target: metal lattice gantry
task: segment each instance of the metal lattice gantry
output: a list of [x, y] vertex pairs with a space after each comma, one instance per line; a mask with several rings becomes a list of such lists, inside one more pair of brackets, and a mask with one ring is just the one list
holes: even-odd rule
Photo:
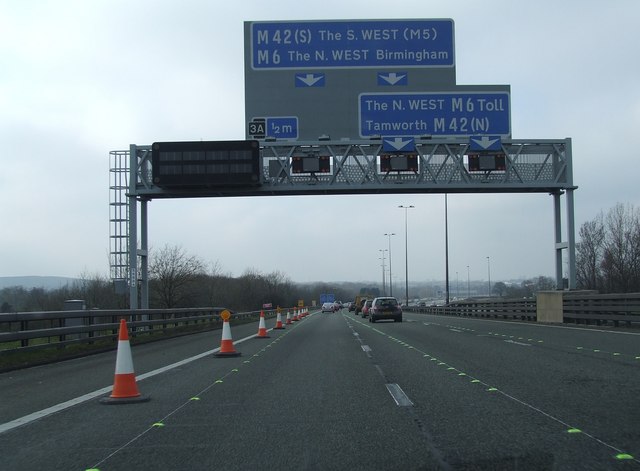
[[[385, 154], [381, 140], [260, 141], [260, 155], [262, 172], [260, 184], [248, 186], [222, 185], [165, 189], [154, 185], [152, 175], [152, 154], [150, 145], [131, 145], [129, 151], [112, 152], [112, 226], [111, 273], [114, 278], [122, 277], [129, 280], [132, 308], [137, 307], [137, 286], [139, 270], [142, 289], [142, 307], [148, 307], [147, 276], [147, 204], [151, 199], [170, 198], [248, 196], [353, 194], [415, 193], [550, 193], [554, 199], [556, 278], [558, 289], [566, 277], [569, 290], [575, 288], [574, 190], [572, 166], [571, 139], [502, 140], [500, 155], [504, 154], [505, 164], [501, 170], [472, 171], [469, 164], [470, 146], [468, 138], [432, 138], [427, 136], [415, 140], [416, 169], [409, 171], [382, 171], [381, 160]], [[299, 157], [321, 157], [330, 161], [328, 170], [294, 173], [293, 160]], [[563, 238], [560, 197], [566, 198], [566, 241]], [[562, 253], [567, 250], [568, 272], [564, 277]], [[128, 239], [128, 258], [124, 256], [124, 239]], [[138, 246], [138, 218], [140, 218], [140, 242]], [[126, 215], [129, 224], [123, 223]]]
[[[468, 162], [469, 143], [453, 140], [429, 140], [417, 143], [418, 171], [380, 172], [379, 167], [383, 144], [369, 141], [345, 143], [301, 143], [294, 145], [276, 142], [263, 144], [262, 152], [264, 175], [263, 185], [256, 190], [256, 194], [271, 193], [310, 194], [320, 192], [344, 194], [349, 193], [395, 193], [514, 192], [554, 192], [573, 188], [570, 149], [570, 139], [558, 140], [517, 141], [503, 142], [502, 151], [505, 155], [506, 167], [504, 171], [470, 172]], [[332, 166], [329, 173], [292, 174], [290, 161], [294, 156], [331, 156]]]
[[[575, 188], [572, 181], [571, 140], [514, 140], [501, 142], [506, 163], [505, 170], [474, 172], [468, 169], [469, 140], [453, 139], [416, 140], [418, 171], [380, 172], [380, 160], [383, 153], [381, 141], [325, 141], [291, 142], [287, 141], [261, 142], [261, 155], [263, 172], [261, 185], [253, 187], [226, 187], [178, 189], [167, 190], [155, 186], [152, 181], [150, 146], [135, 146], [138, 157], [135, 167], [136, 195], [148, 198], [174, 198], [200, 196], [266, 196], [278, 194], [300, 195], [304, 194], [453, 193], [492, 193], [561, 192]], [[311, 172], [297, 174], [292, 172], [292, 158], [329, 155], [332, 164], [328, 173]]]
[[129, 202], [127, 195], [129, 188], [129, 151], [111, 151], [110, 156], [110, 178], [109, 185], [110, 201], [109, 206], [110, 274], [112, 280], [128, 280], [129, 276]]

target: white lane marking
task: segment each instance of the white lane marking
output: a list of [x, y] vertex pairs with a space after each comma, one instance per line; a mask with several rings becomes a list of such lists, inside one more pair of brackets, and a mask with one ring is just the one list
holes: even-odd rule
[[523, 346], [531, 346], [531, 344], [521, 342], [510, 340], [504, 340], [504, 342], [518, 345]]
[[462, 333], [462, 332], [463, 331], [459, 330], [453, 328], [448, 329], [453, 332]]
[[[461, 318], [458, 320], [465, 321], [463, 320], [474, 321], [500, 323], [515, 325], [519, 323], [524, 326], [533, 327], [539, 327], [563, 329], [577, 330], [589, 332], [594, 332], [606, 334], [607, 333], [614, 334], [627, 335], [640, 336], [640, 332], [630, 332], [620, 331], [604, 330], [592, 328], [588, 328], [574, 327], [562, 325], [551, 325], [532, 322], [508, 321], [504, 321], [489, 319], [467, 319]], [[423, 325], [429, 325], [431, 324], [423, 322]]]
[[361, 345], [362, 350], [365, 352], [370, 352], [372, 351], [370, 347], [367, 345]]
[[[63, 410], [111, 392], [113, 385], [108, 386], [67, 401], [58, 404], [50, 407], [27, 415], [6, 423], [0, 425], [0, 434]], [[136, 376], [137, 381], [152, 377], [202, 358], [217, 352], [221, 349], [218, 348], [205, 352], [155, 370]], [[238, 344], [255, 337], [255, 334], [233, 342]]]
[[397, 383], [390, 383], [386, 385], [387, 389], [391, 395], [398, 406], [413, 406], [413, 403], [400, 387]]

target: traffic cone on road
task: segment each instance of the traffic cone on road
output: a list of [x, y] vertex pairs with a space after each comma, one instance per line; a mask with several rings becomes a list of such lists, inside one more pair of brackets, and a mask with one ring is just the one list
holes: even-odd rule
[[266, 325], [265, 322], [264, 311], [261, 311], [260, 314], [259, 329], [258, 333], [255, 338], [270, 338], [270, 337], [267, 333]]
[[104, 404], [123, 404], [149, 401], [150, 397], [141, 395], [138, 389], [135, 376], [129, 339], [127, 325], [125, 319], [121, 319], [119, 329], [117, 354], [113, 389], [110, 396], [100, 399], [100, 402]]
[[229, 321], [231, 314], [228, 310], [223, 310], [220, 315], [223, 320], [222, 336], [220, 348], [218, 352], [214, 354], [217, 357], [236, 357], [241, 355], [241, 353], [236, 351], [233, 343]]
[[292, 323], [290, 312], [290, 311], [287, 312], [286, 321], [286, 325], [291, 325]]
[[298, 317], [298, 312], [296, 308], [294, 308], [294, 312], [293, 316], [292, 321], [296, 322], [300, 320], [299, 315]]
[[285, 328], [282, 321], [281, 313], [278, 309], [277, 316], [276, 325], [274, 328], [274, 330], [281, 330], [285, 329]]

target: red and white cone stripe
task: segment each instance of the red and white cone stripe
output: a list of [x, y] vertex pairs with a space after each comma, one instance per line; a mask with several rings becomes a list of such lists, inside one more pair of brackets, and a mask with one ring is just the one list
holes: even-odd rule
[[257, 333], [256, 338], [269, 338], [267, 332], [264, 314], [264, 311], [261, 311], [260, 315], [259, 328], [258, 335]]

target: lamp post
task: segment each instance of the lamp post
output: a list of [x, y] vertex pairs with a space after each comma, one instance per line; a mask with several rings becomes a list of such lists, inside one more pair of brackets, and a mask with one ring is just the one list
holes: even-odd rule
[[392, 235], [393, 236], [397, 234], [394, 233], [385, 233], [384, 235], [388, 237], [388, 242], [389, 264], [389, 290], [390, 296], [393, 296], [392, 281], [391, 249], [391, 244], [390, 240]]
[[449, 305], [450, 301], [449, 271], [449, 261], [448, 238], [448, 212], [447, 195], [445, 192], [445, 200], [444, 198], [445, 206], [445, 281], [446, 305]]
[[491, 257], [487, 256], [488, 270], [488, 295], [490, 298], [491, 294], [491, 275], [490, 262], [490, 258]]
[[386, 279], [385, 270], [385, 253], [388, 249], [379, 249], [379, 252], [381, 252], [382, 258], [381, 257], [382, 263], [382, 287], [383, 295], [387, 296], [386, 295], [386, 294], [385, 277]]
[[398, 208], [401, 208], [405, 210], [405, 288], [406, 302], [406, 306], [408, 306], [408, 300], [409, 296], [408, 295], [408, 209], [412, 209], [415, 207], [412, 205], [407, 206], [403, 205], [399, 205]]
[[468, 264], [467, 267], [467, 298], [470, 298], [470, 268]]

